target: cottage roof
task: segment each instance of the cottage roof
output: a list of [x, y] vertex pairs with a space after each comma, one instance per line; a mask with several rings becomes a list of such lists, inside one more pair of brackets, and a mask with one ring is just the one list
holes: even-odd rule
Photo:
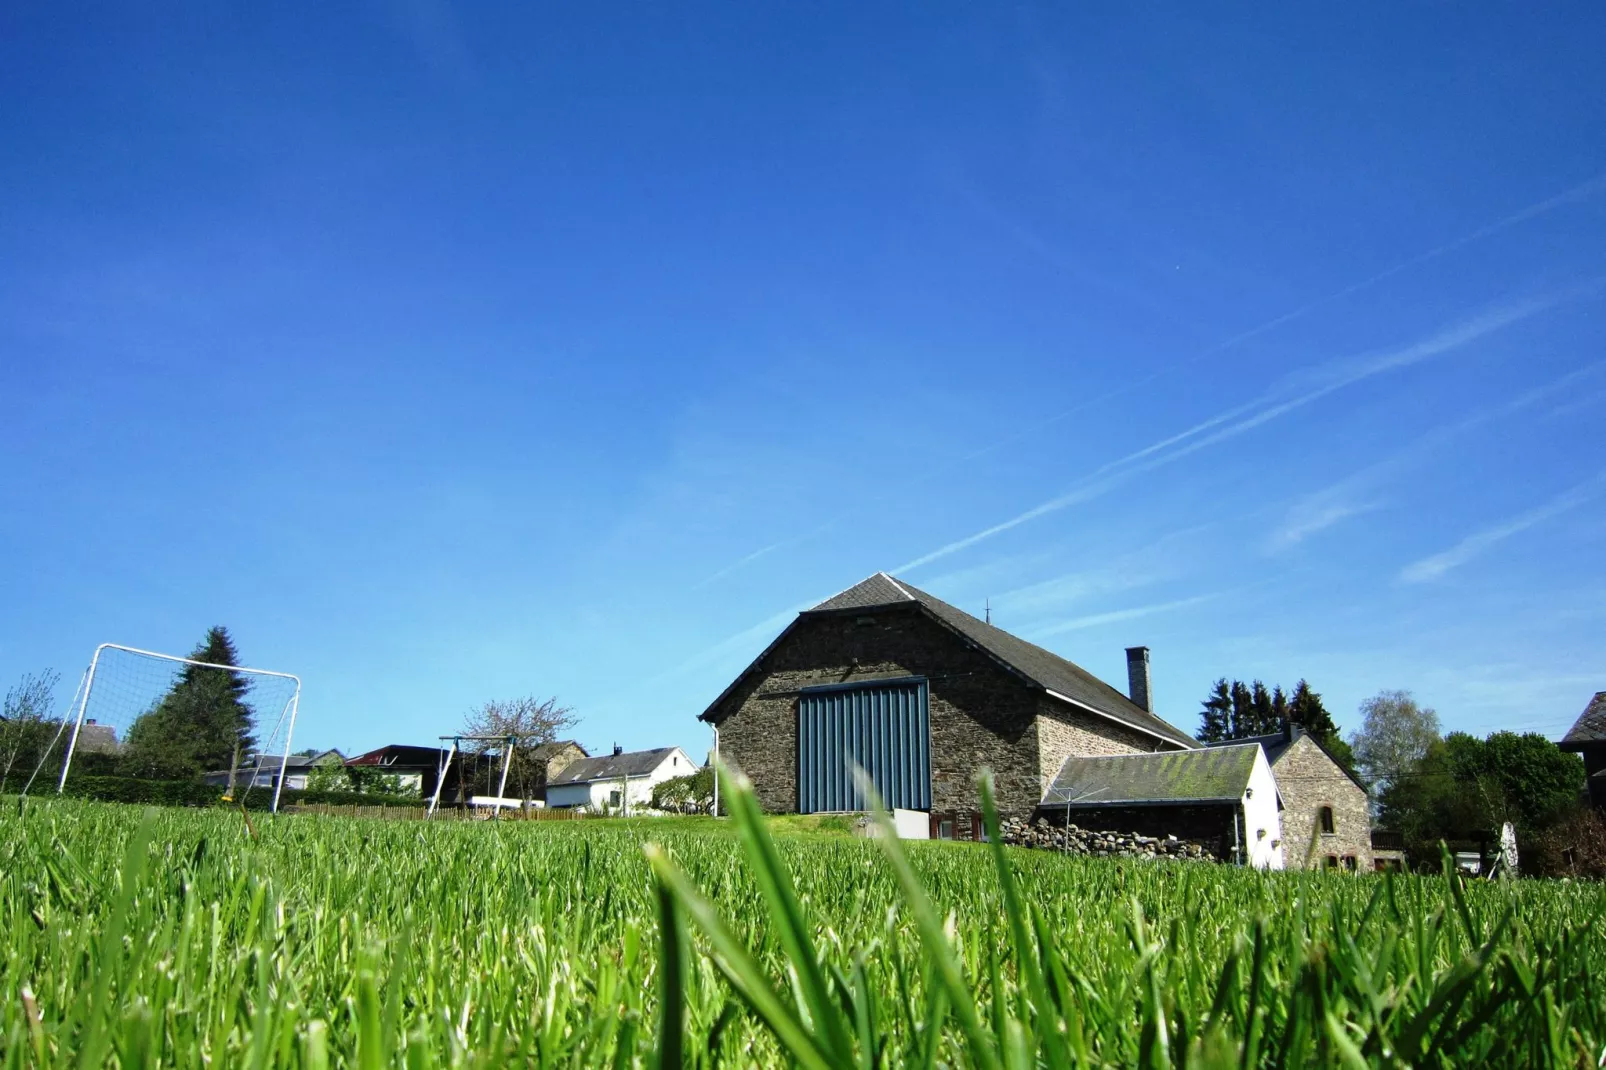
[[648, 750], [577, 759], [548, 780], [548, 787], [645, 776], [653, 772], [676, 748], [668, 747]]
[[1191, 750], [1095, 757], [1071, 757], [1066, 760], [1041, 800], [1044, 806], [1081, 808], [1086, 807], [1239, 802], [1247, 789], [1260, 747], [1256, 742]]
[[1206, 744], [1211, 747], [1231, 746], [1250, 742], [1259, 743], [1265, 751], [1269, 763], [1274, 767], [1294, 741], [1306, 735], [1313, 744], [1349, 779], [1364, 791], [1368, 790], [1366, 784], [1353, 772], [1343, 766], [1317, 737], [1309, 734], [1301, 725], [1290, 725], [1286, 731], [1265, 735], [1242, 737], [1238, 739]]
[[437, 770], [445, 753], [443, 748], [392, 744], [370, 751], [347, 760], [344, 764], [351, 766]]
[[[848, 613], [857, 610], [903, 605], [915, 606], [983, 651], [1029, 683], [1103, 716], [1183, 747], [1192, 748], [1200, 745], [1184, 732], [1132, 702], [1126, 695], [1064, 658], [983, 621], [882, 571], [799, 614], [799, 619], [821, 614]], [[732, 683], [701, 717], [706, 720], [736, 685]], [[742, 675], [752, 671], [762, 659], [762, 654]]]
[[1606, 746], [1606, 691], [1596, 693], [1559, 745], [1564, 750], [1582, 750], [1599, 746]]
[[578, 750], [583, 757], [588, 756], [586, 749], [574, 740], [561, 740], [541, 743], [525, 750], [535, 760], [548, 760], [561, 754], [565, 748], [572, 747]]
[[113, 753], [121, 749], [114, 726], [85, 721], [79, 728], [75, 748], [80, 753]]

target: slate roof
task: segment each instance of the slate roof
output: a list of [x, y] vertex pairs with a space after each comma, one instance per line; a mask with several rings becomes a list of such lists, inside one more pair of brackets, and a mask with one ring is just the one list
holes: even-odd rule
[[349, 766], [372, 766], [386, 768], [421, 769], [433, 772], [437, 769], [445, 752], [443, 748], [393, 744], [376, 749], [346, 760], [345, 764]]
[[[1272, 734], [1246, 737], [1238, 739], [1205, 744], [1210, 747], [1230, 746], [1250, 742], [1259, 743], [1265, 751], [1269, 763], [1274, 766], [1286, 750], [1299, 738], [1308, 734], [1300, 725], [1291, 725], [1291, 733], [1280, 732]], [[1354, 773], [1344, 768], [1321, 741], [1316, 736], [1310, 736], [1311, 741], [1337, 766], [1342, 773], [1363, 790], [1368, 790], [1366, 784]]]
[[583, 757], [588, 756], [585, 748], [575, 741], [571, 740], [561, 740], [541, 743], [532, 748], [526, 748], [527, 753], [536, 760], [546, 760], [558, 756], [567, 747], [573, 747], [579, 750]]
[[[1070, 661], [981, 620], [882, 571], [801, 613], [798, 617], [899, 605], [918, 605], [923, 611], [985, 652], [1036, 687], [1057, 693], [1100, 714], [1189, 749], [1201, 746], [1186, 733], [1133, 703], [1126, 695]], [[735, 686], [735, 681], [701, 716], [706, 720]], [[763, 654], [741, 675], [745, 676], [763, 660]]]
[[1588, 747], [1606, 745], [1606, 691], [1596, 693], [1583, 712], [1559, 744], [1562, 750], [1582, 750]]
[[648, 776], [677, 748], [667, 747], [650, 750], [576, 759], [548, 781], [548, 787], [643, 776]]
[[1237, 803], [1246, 791], [1260, 746], [1254, 742], [1191, 750], [1099, 757], [1068, 757], [1044, 795], [1040, 805], [1071, 808], [1199, 803]]
[[79, 728], [75, 749], [83, 753], [114, 753], [121, 749], [114, 726], [95, 723], [86, 720]]

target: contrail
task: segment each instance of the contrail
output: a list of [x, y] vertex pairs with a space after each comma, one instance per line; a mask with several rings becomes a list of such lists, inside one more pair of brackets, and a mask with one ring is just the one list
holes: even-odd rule
[[[1564, 206], [1580, 202], [1606, 190], [1606, 172], [1601, 172], [1588, 180], [1451, 241], [1411, 257], [1363, 279], [1308, 302], [1188, 356], [1170, 362], [1145, 375], [1053, 415], [962, 456], [958, 463], [973, 461], [1037, 433], [1054, 424], [1142, 388], [1172, 372], [1235, 347], [1248, 340], [1273, 331], [1327, 305], [1364, 290], [1415, 267], [1444, 256]], [[699, 589], [738, 570], [786, 542], [750, 554], [721, 569], [692, 588]], [[848, 509], [789, 542], [800, 542], [834, 526], [840, 520], [860, 510]], [[1234, 418], [1245, 410], [1230, 410], [1183, 434], [1193, 434]], [[899, 492], [921, 484], [952, 468], [950, 464], [905, 483]], [[1151, 449], [1161, 449], [1165, 443], [1156, 443]]]
[[1295, 376], [1290, 383], [1314, 379], [1319, 383], [1292, 397], [1284, 397], [1287, 387], [1275, 388], [1249, 404], [1237, 406], [1167, 438], [1107, 464], [1092, 473], [1082, 485], [1015, 516], [900, 565], [894, 572], [904, 573], [967, 548], [1034, 519], [1101, 496], [1133, 476], [1176, 461], [1209, 446], [1234, 438], [1350, 385], [1453, 351], [1507, 326], [1599, 288], [1603, 280], [1599, 280], [1543, 298], [1508, 305], [1444, 329], [1427, 338], [1401, 349], [1328, 363], [1311, 373]]
[[1401, 580], [1408, 583], [1419, 583], [1435, 580], [1479, 556], [1498, 543], [1580, 506], [1606, 489], [1606, 471], [1537, 507], [1500, 524], [1469, 535], [1451, 548], [1408, 565], [1400, 574]]

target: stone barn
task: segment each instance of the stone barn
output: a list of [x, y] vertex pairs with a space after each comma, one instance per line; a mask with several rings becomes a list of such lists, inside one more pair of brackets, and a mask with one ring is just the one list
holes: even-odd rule
[[867, 770], [887, 805], [915, 811], [971, 811], [978, 807], [973, 777], [982, 766], [993, 769], [1000, 810], [1030, 815], [1069, 757], [1197, 750], [1201, 744], [1151, 711], [1147, 648], [1128, 650], [1130, 695], [1122, 693], [1066, 659], [999, 629], [885, 573], [879, 573], [797, 616], [699, 717], [716, 728], [718, 754], [750, 777], [762, 805], [771, 812], [853, 811], [866, 808], [848, 772], [853, 761]]

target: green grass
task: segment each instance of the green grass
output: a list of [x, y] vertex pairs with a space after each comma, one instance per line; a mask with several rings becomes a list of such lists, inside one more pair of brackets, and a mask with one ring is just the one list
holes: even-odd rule
[[0, 817], [0, 1066], [749, 1066], [1185, 1066], [1378, 1065], [1597, 1066], [1606, 1046], [1606, 894], [1599, 885], [1522, 882], [1504, 885], [1411, 877], [1386, 880], [1323, 873], [1265, 874], [1193, 863], [1136, 863], [960, 844], [900, 844], [811, 831], [758, 817], [750, 797], [728, 784], [732, 820], [424, 823], [254, 816], [256, 838], [245, 835], [240, 814], [63, 801], [7, 803]]

